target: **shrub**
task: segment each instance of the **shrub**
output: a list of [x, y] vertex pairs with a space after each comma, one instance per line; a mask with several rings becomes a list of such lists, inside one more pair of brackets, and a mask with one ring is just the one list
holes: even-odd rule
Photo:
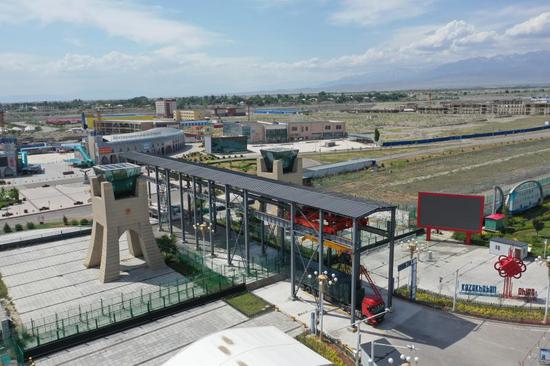
[[6, 233], [11, 233], [12, 231], [12, 229], [8, 223], [6, 223], [3, 228], [3, 232]]
[[75, 219], [74, 219], [70, 221], [70, 225], [74, 226], [78, 226], [79, 225], [79, 221]]
[[32, 222], [27, 222], [26, 225], [27, 229], [30, 230], [31, 230], [35, 228], [35, 224]]
[[23, 227], [22, 225], [18, 223], [18, 224], [15, 225], [15, 231], [23, 231]]
[[90, 223], [88, 219], [84, 218], [80, 220], [80, 225], [82, 226], [86, 226], [90, 224], [88, 223]]

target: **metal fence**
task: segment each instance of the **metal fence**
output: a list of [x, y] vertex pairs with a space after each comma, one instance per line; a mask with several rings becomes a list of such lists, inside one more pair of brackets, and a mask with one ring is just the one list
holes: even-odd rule
[[22, 325], [19, 334], [20, 342], [26, 350], [68, 337], [95, 330], [165, 308], [210, 294], [219, 292], [240, 283], [241, 279], [237, 277], [228, 278], [216, 273], [206, 273], [198, 276], [161, 285], [154, 290], [134, 292], [129, 294], [120, 293], [120, 298], [107, 301], [101, 299], [98, 303], [85, 307], [74, 308], [62, 313], [57, 313]]

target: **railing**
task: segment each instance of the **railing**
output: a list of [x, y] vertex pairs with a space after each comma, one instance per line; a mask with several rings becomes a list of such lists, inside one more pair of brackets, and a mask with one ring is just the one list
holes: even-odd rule
[[97, 303], [89, 306], [74, 308], [63, 313], [59, 313], [36, 320], [32, 320], [22, 326], [19, 333], [21, 342], [25, 350], [30, 349], [69, 337], [92, 331], [160, 310], [230, 288], [238, 284], [242, 283], [240, 278], [236, 277], [227, 278], [217, 273], [207, 273], [194, 277], [158, 286], [155, 290], [146, 291], [142, 289], [138, 292], [127, 294], [121, 293], [119, 298], [106, 301], [102, 299]]

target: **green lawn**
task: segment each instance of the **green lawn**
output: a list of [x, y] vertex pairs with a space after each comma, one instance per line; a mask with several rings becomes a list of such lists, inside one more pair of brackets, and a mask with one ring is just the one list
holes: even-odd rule
[[225, 301], [230, 305], [248, 317], [252, 317], [260, 314], [272, 308], [272, 305], [255, 295], [249, 292], [246, 292], [241, 294], [227, 298]]
[[[531, 255], [536, 256], [543, 255], [544, 251], [544, 240], [548, 238], [549, 244], [547, 249], [550, 249], [550, 199], [547, 199], [542, 206], [537, 207], [520, 214], [508, 218], [507, 222], [507, 226], [503, 233], [497, 232], [498, 233], [487, 232], [480, 234], [473, 235], [472, 240], [474, 244], [488, 246], [489, 240], [493, 237], [503, 237], [514, 240], [522, 241], [531, 245]], [[533, 222], [536, 218], [544, 223], [544, 228], [537, 234], [533, 227]], [[459, 240], [463, 240], [465, 237], [463, 233], [456, 233], [452, 236]], [[550, 250], [547, 250], [547, 255], [550, 255]]]

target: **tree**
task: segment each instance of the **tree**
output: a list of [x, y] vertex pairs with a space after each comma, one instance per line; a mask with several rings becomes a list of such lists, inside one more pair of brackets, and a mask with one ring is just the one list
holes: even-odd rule
[[23, 227], [22, 225], [18, 223], [18, 224], [15, 225], [15, 231], [23, 231]]
[[64, 224], [66, 227], [69, 223], [69, 221], [67, 217], [65, 216], [64, 215], [62, 219]]
[[380, 133], [377, 127], [374, 132], [374, 141], [377, 142], [379, 141], [380, 137]]
[[3, 228], [3, 232], [6, 233], [11, 233], [12, 231], [12, 230], [9, 224], [7, 223], [6, 223]]
[[27, 222], [26, 225], [27, 229], [30, 230], [31, 230], [35, 228], [35, 224], [32, 222]]
[[532, 222], [532, 225], [538, 236], [540, 231], [541, 231], [544, 229], [545, 223], [542, 221], [538, 219], [534, 219]]
[[8, 192], [8, 196], [14, 201], [18, 201], [19, 199], [19, 192], [17, 188], [11, 188]]

